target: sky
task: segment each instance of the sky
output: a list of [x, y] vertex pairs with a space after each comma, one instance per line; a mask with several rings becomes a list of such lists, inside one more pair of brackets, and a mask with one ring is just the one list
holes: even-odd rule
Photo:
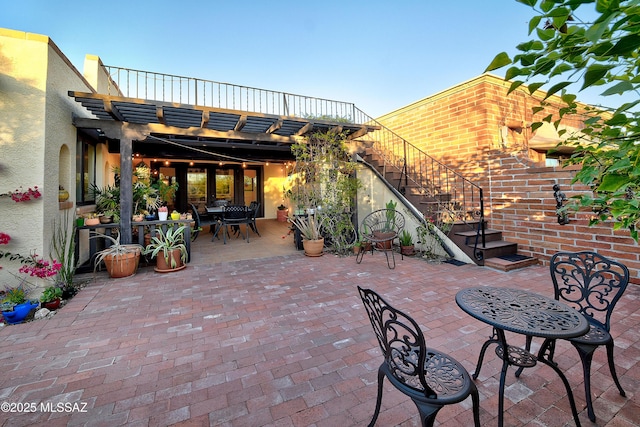
[[[0, 0], [0, 27], [49, 36], [81, 73], [85, 54], [98, 55], [106, 65], [196, 78], [353, 103], [369, 116], [377, 117], [481, 75], [496, 54], [505, 51], [512, 56], [518, 43], [528, 40], [528, 22], [533, 15], [530, 8], [514, 0], [315, 0], [246, 0], [242, 1], [202, 0], [109, 0]], [[504, 69], [493, 72], [503, 77]], [[579, 97], [584, 103], [593, 101]]]

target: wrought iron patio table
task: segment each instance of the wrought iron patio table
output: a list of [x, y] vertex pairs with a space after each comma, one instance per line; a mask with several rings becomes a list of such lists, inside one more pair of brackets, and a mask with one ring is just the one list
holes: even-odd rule
[[[503, 362], [500, 377], [498, 423], [499, 427], [503, 426], [504, 395], [505, 379], [508, 366], [513, 365], [522, 368], [535, 366], [538, 361], [552, 368], [559, 376], [565, 386], [576, 426], [581, 427], [571, 388], [565, 376], [555, 363], [549, 359], [549, 352], [557, 339], [571, 338], [582, 335], [589, 330], [589, 324], [584, 316], [572, 308], [551, 298], [520, 289], [489, 287], [474, 287], [459, 291], [456, 295], [456, 302], [461, 309], [473, 317], [494, 327], [492, 336], [483, 344], [475, 371], [472, 376], [474, 380], [478, 378], [486, 348], [493, 343], [497, 344], [496, 352]], [[511, 332], [528, 336], [546, 338], [536, 356], [518, 347], [508, 345], [504, 331]]]

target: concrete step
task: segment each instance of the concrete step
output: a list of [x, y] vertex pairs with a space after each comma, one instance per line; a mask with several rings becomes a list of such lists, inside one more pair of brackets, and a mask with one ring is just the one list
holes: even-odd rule
[[520, 255], [515, 254], [515, 255], [500, 257], [495, 257], [484, 260], [484, 266], [492, 268], [503, 271], [509, 271], [526, 267], [539, 264], [539, 260], [536, 258]]

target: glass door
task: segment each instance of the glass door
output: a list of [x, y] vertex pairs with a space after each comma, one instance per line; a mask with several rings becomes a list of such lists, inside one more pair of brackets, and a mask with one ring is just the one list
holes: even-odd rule
[[234, 204], [235, 202], [234, 192], [235, 188], [234, 181], [234, 169], [216, 169], [215, 174], [215, 200], [218, 201], [222, 200], [226, 201], [230, 204]]
[[189, 205], [193, 204], [200, 213], [205, 212], [207, 204], [207, 173], [206, 169], [198, 168], [188, 168], [187, 173], [187, 202]]

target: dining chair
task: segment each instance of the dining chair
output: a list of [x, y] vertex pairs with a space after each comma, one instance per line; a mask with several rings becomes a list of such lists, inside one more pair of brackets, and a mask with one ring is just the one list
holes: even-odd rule
[[246, 235], [245, 240], [249, 243], [249, 225], [248, 210], [246, 206], [242, 205], [225, 205], [222, 217], [222, 221], [212, 239], [216, 237], [220, 229], [223, 229], [223, 241], [226, 245], [226, 238], [228, 234], [228, 227], [237, 227], [238, 235], [240, 232], [240, 224], [246, 224]]
[[[590, 375], [593, 354], [599, 346], [605, 346], [611, 375], [621, 395], [626, 396], [617, 376], [614, 361], [614, 340], [610, 333], [612, 315], [614, 308], [626, 289], [629, 279], [629, 271], [625, 265], [594, 252], [583, 251], [581, 252], [558, 252], [550, 258], [550, 271], [554, 289], [554, 298], [572, 307], [585, 316], [590, 325], [590, 330], [584, 335], [567, 340], [577, 349], [583, 367], [584, 385], [589, 419], [594, 423], [596, 419], [592, 403]], [[526, 348], [530, 349], [532, 337], [527, 337]], [[552, 359], [555, 346], [552, 342], [549, 360]], [[520, 375], [521, 369], [516, 372], [516, 376]]]
[[256, 201], [252, 201], [249, 206], [248, 208], [249, 224], [253, 232], [260, 236], [260, 234], [257, 228], [256, 219], [260, 207], [260, 203]]
[[600, 346], [605, 345], [607, 354], [609, 368], [614, 381], [621, 395], [626, 396], [616, 374], [614, 362], [614, 340], [610, 333], [611, 317], [615, 306], [626, 289], [629, 279], [629, 270], [624, 264], [607, 258], [597, 253], [584, 251], [572, 253], [568, 252], [560, 252], [553, 255], [550, 261], [550, 268], [554, 289], [554, 298], [573, 307], [585, 316], [590, 324], [590, 330], [587, 334], [569, 340], [578, 351], [583, 367], [585, 390], [589, 419], [594, 422], [596, 418], [593, 409], [590, 386], [590, 369], [594, 351]]
[[387, 377], [394, 387], [412, 399], [418, 408], [422, 426], [433, 426], [438, 411], [446, 405], [458, 403], [472, 396], [474, 426], [479, 427], [479, 393], [465, 368], [451, 356], [426, 346], [425, 338], [418, 324], [408, 315], [392, 307], [375, 292], [358, 286], [358, 290], [384, 357], [384, 361], [378, 369], [378, 391], [375, 411], [369, 427], [374, 426], [379, 414], [382, 398], [384, 377]]

